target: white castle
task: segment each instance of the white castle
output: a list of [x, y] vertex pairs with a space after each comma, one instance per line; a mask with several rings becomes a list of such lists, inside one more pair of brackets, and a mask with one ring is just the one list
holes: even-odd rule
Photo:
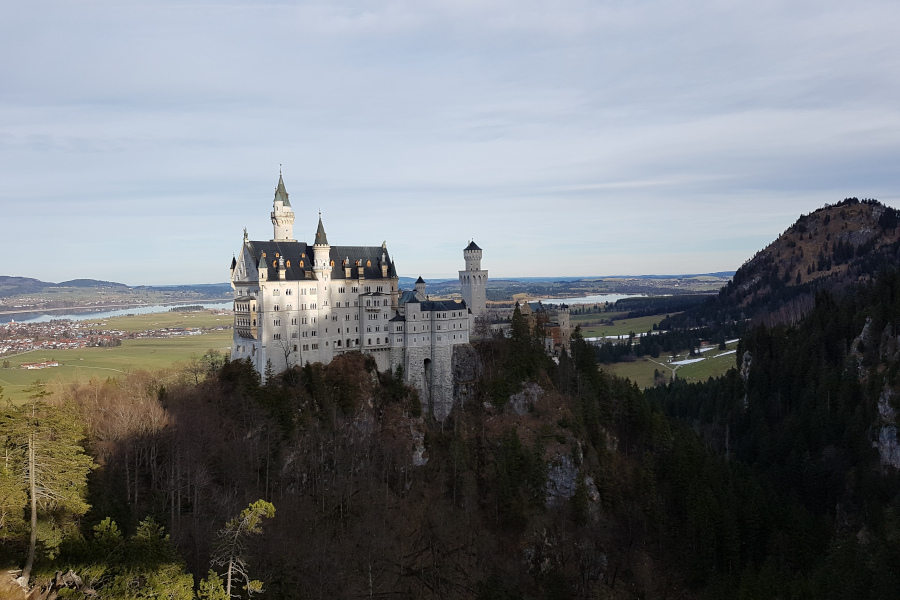
[[271, 216], [275, 236], [269, 241], [249, 241], [245, 228], [242, 248], [231, 264], [231, 281], [234, 292], [234, 334], [231, 359], [248, 359], [263, 377], [269, 367], [275, 374], [305, 363], [328, 363], [342, 353], [359, 351], [372, 356], [379, 370], [402, 368], [404, 379], [419, 390], [423, 407], [442, 420], [452, 407], [454, 386], [454, 350], [468, 344], [475, 317], [484, 313], [488, 272], [481, 269], [482, 250], [472, 241], [464, 251], [465, 269], [459, 273], [463, 301], [431, 300], [425, 295], [425, 282], [420, 276], [413, 291], [400, 290], [396, 268], [385, 243], [380, 246], [330, 246], [320, 214], [313, 246], [293, 239], [294, 214], [280, 173]]

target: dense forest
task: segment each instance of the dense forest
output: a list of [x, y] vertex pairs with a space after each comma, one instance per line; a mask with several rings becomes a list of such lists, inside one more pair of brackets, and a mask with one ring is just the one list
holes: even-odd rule
[[27, 404], [0, 403], [0, 559], [12, 576], [0, 579], [0, 598], [26, 598], [12, 577], [22, 577], [36, 598], [342, 598], [346, 597], [511, 599], [614, 598], [900, 598], [900, 451], [896, 423], [900, 385], [900, 273], [883, 268], [836, 290], [816, 289], [809, 306], [798, 319], [771, 323], [759, 318], [744, 329], [733, 369], [720, 378], [692, 385], [678, 380], [645, 391], [600, 369], [597, 350], [575, 331], [570, 350], [554, 362], [542, 351], [542, 332], [514, 312], [510, 335], [476, 342], [481, 372], [473, 395], [441, 424], [423, 412], [416, 392], [402, 383], [402, 373], [378, 372], [370, 357], [349, 353], [326, 365], [305, 365], [263, 383], [247, 362], [225, 360], [213, 351], [172, 372], [136, 372], [125, 377], [51, 389], [36, 381]]

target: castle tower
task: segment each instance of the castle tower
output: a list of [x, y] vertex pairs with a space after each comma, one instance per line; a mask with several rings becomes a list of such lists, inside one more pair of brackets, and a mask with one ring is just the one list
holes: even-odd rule
[[315, 235], [315, 239], [313, 248], [314, 260], [313, 266], [315, 270], [324, 270], [330, 268], [329, 262], [330, 248], [322, 221], [320, 211], [317, 230]]
[[277, 186], [273, 203], [273, 211], [270, 216], [274, 227], [274, 237], [272, 241], [296, 241], [293, 237], [293, 231], [294, 215], [289, 200], [289, 196], [285, 188], [282, 177], [281, 172], [279, 172], [279, 181]]
[[417, 296], [421, 300], [426, 300], [427, 298], [425, 293], [426, 289], [426, 283], [420, 275], [415, 283], [415, 288]]
[[462, 296], [474, 316], [483, 315], [486, 309], [486, 286], [488, 278], [488, 271], [481, 268], [482, 249], [472, 241], [464, 250], [465, 270], [459, 271], [459, 278]]

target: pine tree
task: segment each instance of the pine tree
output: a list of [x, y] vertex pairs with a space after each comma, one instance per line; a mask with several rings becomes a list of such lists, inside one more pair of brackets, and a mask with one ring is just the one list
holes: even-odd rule
[[50, 406], [45, 401], [50, 395], [42, 382], [36, 381], [27, 391], [31, 393], [26, 403], [20, 406], [8, 406], [0, 418], [0, 439], [4, 439], [8, 468], [16, 472], [30, 505], [30, 537], [28, 553], [21, 577], [23, 584], [28, 583], [34, 562], [37, 534], [37, 511], [63, 510], [78, 517], [89, 509], [83, 498], [87, 475], [94, 466], [92, 459], [86, 455], [82, 446], [83, 429], [72, 405]]
[[245, 582], [245, 588], [249, 594], [262, 591], [262, 582], [250, 579], [247, 558], [245, 553], [247, 541], [251, 535], [257, 535], [262, 533], [262, 519], [274, 517], [275, 509], [272, 504], [261, 499], [251, 504], [237, 517], [229, 521], [219, 533], [215, 551], [211, 562], [215, 565], [227, 567], [225, 593], [227, 598], [231, 597], [232, 580], [236, 577], [242, 578]]

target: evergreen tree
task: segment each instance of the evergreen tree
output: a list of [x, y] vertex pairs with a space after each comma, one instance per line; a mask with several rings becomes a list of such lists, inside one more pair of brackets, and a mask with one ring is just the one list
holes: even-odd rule
[[28, 584], [34, 563], [38, 523], [38, 511], [61, 510], [76, 516], [84, 514], [89, 507], [84, 500], [87, 473], [95, 466], [92, 459], [86, 455], [82, 446], [83, 428], [72, 405], [52, 406], [45, 402], [50, 395], [42, 382], [37, 381], [27, 390], [31, 393], [27, 402], [20, 406], [8, 406], [0, 419], [0, 437], [5, 443], [6, 468], [19, 474], [20, 489], [24, 489], [30, 505], [30, 538], [26, 562], [21, 577], [23, 583]]
[[229, 521], [218, 534], [217, 546], [212, 559], [212, 563], [219, 566], [226, 567], [226, 580], [225, 591], [226, 597], [231, 597], [232, 580], [236, 577], [244, 579], [247, 592], [251, 595], [256, 592], [262, 591], [262, 582], [250, 579], [249, 568], [245, 551], [247, 542], [251, 535], [257, 535], [262, 533], [262, 519], [274, 517], [275, 509], [272, 504], [261, 499], [251, 504], [237, 517]]

